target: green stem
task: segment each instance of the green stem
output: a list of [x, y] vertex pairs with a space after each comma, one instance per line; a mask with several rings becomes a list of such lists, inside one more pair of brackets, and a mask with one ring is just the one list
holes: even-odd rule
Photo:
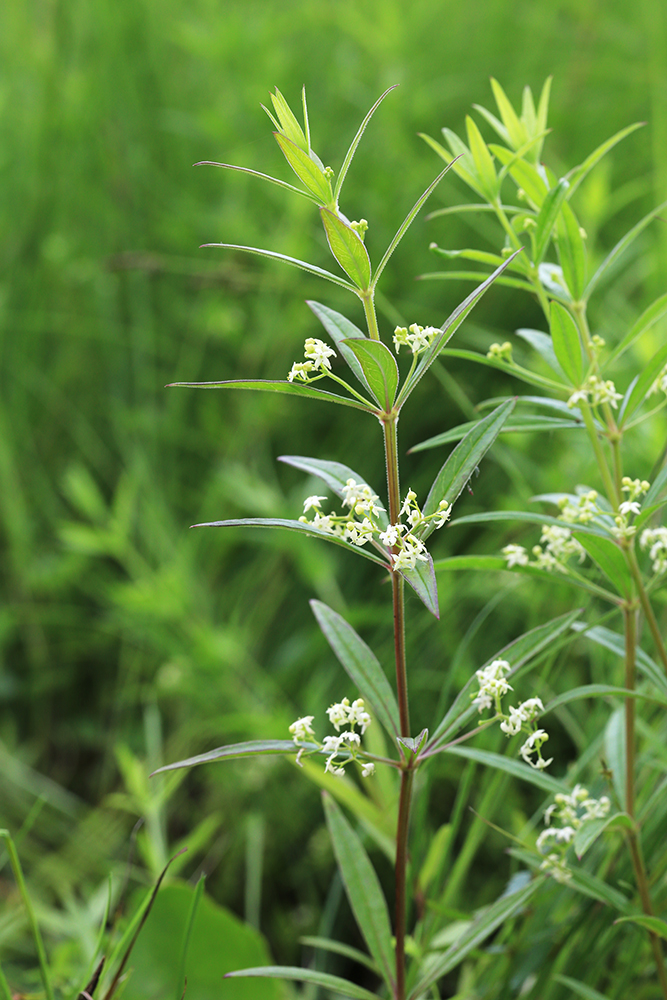
[[639, 599], [659, 656], [666, 671], [667, 671], [667, 652], [650, 600], [643, 583], [634, 548], [629, 548], [626, 555], [627, 561], [636, 586]]
[[379, 330], [377, 320], [374, 301], [374, 295], [373, 291], [369, 290], [360, 294], [364, 309], [367, 326], [370, 339], [380, 340]]
[[19, 891], [24, 904], [35, 943], [39, 962], [41, 976], [47, 1000], [55, 1000], [50, 978], [47, 956], [33, 907], [25, 882], [19, 858], [12, 838], [8, 830], [0, 828], [0, 838], [5, 840], [10, 862]]
[[620, 496], [617, 491], [615, 483], [610, 471], [605, 454], [596, 429], [589, 403], [581, 401], [580, 410], [594, 451], [598, 466], [610, 504], [617, 510], [620, 502]]
[[395, 916], [396, 958], [396, 1000], [405, 1000], [405, 948], [407, 900], [406, 881], [408, 854], [408, 834], [411, 798], [414, 772], [411, 768], [402, 770], [397, 829], [396, 856], [395, 895], [396, 912]]

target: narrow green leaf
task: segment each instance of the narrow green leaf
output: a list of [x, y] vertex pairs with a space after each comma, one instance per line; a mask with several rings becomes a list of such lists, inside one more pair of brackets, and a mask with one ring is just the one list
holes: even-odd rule
[[[355, 471], [341, 463], [300, 456], [287, 455], [279, 456], [278, 460], [319, 478], [341, 499], [345, 496], [344, 489], [349, 479], [353, 479], [358, 486], [366, 486], [373, 494], [377, 495], [372, 487]], [[390, 523], [385, 509], [377, 516], [377, 521], [384, 530]]]
[[503, 123], [491, 112], [483, 106], [476, 104], [472, 104], [473, 108], [481, 114], [507, 146], [511, 146], [512, 144], [509, 132]]
[[543, 86], [538, 104], [537, 115], [537, 127], [538, 131], [544, 131], [547, 126], [547, 121], [550, 93], [552, 80], [552, 76], [548, 76]]
[[[449, 271], [445, 272], [432, 272], [421, 274], [416, 279], [421, 281], [428, 280], [468, 280], [478, 282], [483, 272], [477, 271]], [[534, 288], [527, 281], [509, 276], [504, 275], [496, 278], [496, 283], [500, 286], [509, 287], [532, 293], [534, 292]]]
[[646, 215], [624, 236], [618, 242], [598, 268], [590, 280], [585, 290], [585, 295], [588, 299], [592, 292], [602, 278], [621, 255], [634, 241], [646, 227], [667, 205], [667, 199]]
[[299, 195], [306, 198], [310, 201], [318, 205], [318, 199], [312, 194], [294, 186], [284, 181], [254, 170], [244, 167], [211, 161], [199, 161], [193, 166], [201, 166], [208, 165], [231, 170], [247, 174], [265, 180]]
[[282, 129], [289, 140], [294, 144], [307, 153], [310, 147], [307, 138], [302, 129], [299, 123], [281, 92], [276, 87], [275, 94], [270, 95], [272, 103], [279, 120]]
[[619, 918], [613, 922], [616, 924], [625, 923], [634, 923], [649, 931], [649, 932], [667, 940], [667, 922], [659, 918], [643, 915], [638, 915], [629, 917]]
[[653, 302], [639, 317], [625, 336], [610, 353], [609, 362], [617, 359], [645, 332], [667, 313], [667, 292]]
[[[419, 137], [423, 139], [447, 164], [452, 166], [456, 174], [479, 195], [485, 197], [479, 189], [472, 174], [466, 165], [473, 167], [472, 158], [466, 146], [456, 137], [458, 145], [458, 153], [452, 153], [438, 142], [424, 133], [418, 133]], [[443, 134], [447, 131], [443, 129]]]
[[625, 802], [627, 791], [626, 760], [626, 730], [625, 726], [626, 710], [625, 706], [614, 710], [609, 717], [603, 733], [603, 748], [606, 770], [611, 773], [611, 780], [618, 802]]
[[433, 243], [428, 248], [435, 254], [450, 259], [458, 259], [458, 258], [470, 260], [480, 263], [486, 264], [494, 268], [500, 266], [503, 262], [504, 258], [497, 254], [474, 249], [450, 250], [440, 247]]
[[[582, 633], [585, 637], [616, 654], [621, 659], [625, 659], [625, 637], [602, 626], [595, 626], [589, 627], [582, 623], [576, 623], [572, 625], [574, 631]], [[652, 682], [663, 695], [667, 697], [667, 677], [655, 661], [645, 653], [638, 645], [636, 649], [637, 668], [640, 673]]]
[[524, 144], [528, 139], [525, 127], [516, 114], [502, 87], [496, 79], [491, 78], [491, 84], [494, 96], [501, 118], [509, 136], [512, 145], [517, 148]]
[[416, 567], [411, 570], [407, 569], [399, 570], [400, 574], [412, 588], [430, 612], [439, 620], [439, 609], [437, 587], [432, 558], [429, 553], [427, 561], [418, 561]]
[[331, 992], [353, 1000], [381, 1000], [377, 995], [343, 978], [315, 970], [286, 966], [267, 966], [240, 970], [225, 974], [225, 978], [259, 977], [290, 980], [300, 982], [311, 983]]
[[555, 299], [567, 305], [571, 305], [573, 300], [563, 273], [562, 266], [549, 262], [542, 262], [538, 268], [538, 276], [541, 284], [550, 297]]
[[488, 200], [492, 202], [497, 198], [499, 191], [499, 185], [492, 157], [475, 122], [470, 116], [466, 116], [466, 124], [469, 146], [476, 170], [479, 185]]
[[372, 287], [375, 288], [383, 271], [389, 260], [395, 250], [421, 208], [435, 188], [451, 167], [456, 165], [456, 161], [453, 161], [431, 182], [412, 207], [403, 221], [395, 234], [376, 269], [373, 280]]
[[345, 344], [356, 356], [363, 370], [367, 382], [375, 399], [386, 412], [390, 411], [395, 399], [398, 385], [399, 375], [398, 367], [394, 356], [384, 343], [378, 340], [362, 339], [352, 339]]
[[361, 237], [345, 222], [335, 213], [326, 208], [320, 208], [320, 215], [330, 249], [333, 255], [341, 267], [361, 291], [366, 291], [370, 285], [371, 265], [369, 256]]
[[551, 189], [545, 197], [537, 217], [535, 229], [533, 233], [534, 247], [534, 264], [538, 265], [542, 261], [551, 239], [556, 222], [562, 206], [566, 198], [569, 186], [567, 180], [561, 179], [556, 186]]
[[299, 938], [299, 942], [308, 947], [341, 955], [367, 967], [380, 978], [380, 973], [376, 963], [365, 953], [356, 948], [328, 938], [307, 935]]
[[471, 569], [485, 572], [494, 571], [505, 571], [515, 574], [535, 577], [552, 583], [556, 580], [560, 583], [565, 583], [595, 595], [616, 604], [618, 600], [617, 595], [604, 589], [583, 578], [562, 574], [528, 565], [524, 566], [517, 565], [509, 567], [506, 560], [500, 556], [456, 556], [434, 561], [434, 567], [436, 574], [441, 571], [455, 571], [463, 569]]
[[[432, 211], [425, 217], [427, 221], [437, 218], [453, 214], [466, 213], [470, 212], [475, 213], [486, 213], [491, 214], [496, 212], [495, 206], [484, 203], [463, 203], [463, 204], [448, 206]], [[502, 210], [508, 215], [525, 213], [525, 208], [511, 205], [501, 205]]]
[[205, 753], [163, 766], [155, 770], [152, 775], [164, 772], [197, 765], [223, 759], [228, 759], [259, 755], [283, 755], [297, 752], [303, 746], [310, 750], [315, 750], [319, 748], [314, 744], [302, 744], [298, 746], [291, 740], [257, 740], [220, 747]]
[[307, 523], [292, 520], [275, 518], [241, 518], [196, 524], [191, 527], [245, 527], [268, 528], [282, 528], [303, 533], [335, 544], [364, 557], [380, 565], [384, 568], [388, 568], [387, 563], [381, 558], [363, 548], [350, 543], [331, 533], [318, 529]]
[[[563, 521], [547, 515], [525, 511], [488, 511], [459, 517], [450, 523], [454, 525], [500, 521], [510, 521], [525, 522], [542, 525], [552, 525], [560, 527], [565, 526]], [[592, 523], [584, 525], [567, 523], [567, 528], [578, 534], [586, 534], [608, 539], [610, 535], [604, 529]]]
[[330, 182], [307, 152], [302, 149], [291, 140], [277, 131], [275, 137], [287, 161], [294, 172], [308, 190], [312, 192], [322, 205], [333, 205], [333, 195]]
[[576, 387], [580, 387], [583, 377], [583, 366], [581, 341], [577, 327], [569, 312], [558, 302], [552, 301], [550, 311], [550, 329], [555, 354], [561, 368], [572, 385]]
[[449, 747], [443, 747], [441, 752], [463, 757], [492, 768], [502, 771], [553, 794], [567, 792], [568, 788], [566, 782], [553, 778], [544, 771], [540, 771], [517, 759], [505, 755], [483, 750], [458, 745]]
[[632, 583], [632, 578], [623, 553], [616, 541], [610, 538], [595, 537], [588, 535], [581, 535], [579, 541], [620, 594], [627, 597], [631, 593]]
[[357, 288], [343, 279], [315, 265], [288, 256], [280, 253], [258, 248], [222, 243], [203, 244], [200, 248], [220, 248], [243, 251], [272, 259], [279, 260], [318, 276], [326, 279], [357, 294]]
[[638, 122], [624, 128], [604, 142], [585, 159], [583, 163], [569, 171], [566, 176], [570, 181], [570, 192], [567, 198], [571, 198], [581, 183], [593, 167], [601, 160], [603, 156], [625, 137], [646, 123]]
[[367, 406], [354, 399], [319, 389], [305, 383], [282, 381], [256, 380], [230, 380], [221, 382], [180, 382], [170, 383], [165, 387], [182, 387], [212, 389], [239, 389], [281, 393], [305, 397], [352, 407], [370, 413], [376, 412], [371, 403]]
[[575, 995], [583, 1000], [610, 1000], [610, 997], [604, 995], [595, 989], [567, 976], [557, 975], [554, 978], [557, 982], [568, 987]]
[[441, 351], [441, 355], [447, 357], [458, 357], [501, 370], [508, 371], [519, 380], [542, 389], [547, 389], [564, 392], [568, 391], [568, 387], [552, 379], [542, 376], [516, 365], [509, 369], [507, 363], [476, 352], [460, 349], [446, 348]]
[[[514, 408], [516, 400], [510, 399], [498, 407], [488, 415], [476, 423], [452, 452], [436, 476], [423, 509], [424, 516], [429, 517], [435, 513], [441, 501], [446, 500], [450, 507], [460, 495], [478, 465], [495, 440], [501, 428]], [[435, 529], [432, 522], [421, 531], [421, 538], [426, 539]]]
[[556, 225], [556, 243], [558, 255], [564, 278], [573, 300], [578, 301], [582, 298], [586, 280], [586, 255], [584, 241], [578, 220], [567, 201], [562, 204]]
[[667, 362], [667, 344], [665, 344], [653, 355], [642, 369], [636, 380], [629, 388], [621, 407], [621, 413], [618, 421], [619, 427], [624, 426], [635, 411], [645, 402], [649, 389]]
[[411, 992], [408, 1000], [414, 1000], [425, 995], [430, 986], [458, 965], [472, 950], [476, 948], [506, 920], [519, 910], [523, 908], [542, 883], [543, 879], [537, 878], [518, 891], [501, 897], [489, 907], [478, 913], [471, 926], [462, 933], [461, 937], [440, 956], [429, 963], [428, 972], [419, 981]]
[[[524, 414], [514, 414], [501, 429], [501, 434], [552, 431], [567, 429], [581, 429], [584, 425], [582, 420], [570, 419]], [[410, 454], [436, 447], [445, 444], [459, 441], [473, 428], [477, 425], [478, 421], [470, 421], [453, 428], [448, 431], [421, 442], [408, 450]]]
[[661, 494], [667, 483], [667, 463], [656, 477], [644, 499], [643, 508], [648, 509], [660, 499]]
[[341, 189], [354, 155], [365, 130], [375, 112], [386, 96], [399, 85], [395, 84], [390, 87], [378, 98], [364, 118], [346, 154], [337, 179], [334, 190], [334, 199], [337, 205]]
[[372, 651], [349, 624], [342, 617], [320, 601], [310, 600], [310, 606], [326, 639], [348, 675], [360, 692], [373, 714], [382, 724], [391, 736], [396, 736], [400, 731], [399, 712], [392, 688], [379, 662]]
[[335, 344], [337, 349], [357, 378], [368, 392], [373, 393], [366, 379], [362, 367], [354, 353], [345, 341], [355, 339], [363, 340], [367, 339], [362, 331], [343, 315], [315, 301], [307, 300], [307, 304], [318, 318]]
[[[613, 888], [600, 878], [590, 873], [580, 866], [575, 866], [569, 869], [570, 875], [568, 886], [586, 896], [611, 907], [612, 909], [622, 912], [628, 912], [630, 904], [627, 898], [620, 892]], [[515, 847], [508, 848], [508, 853], [514, 857], [533, 867], [537, 867], [543, 860], [528, 852]]]
[[535, 167], [521, 159], [517, 159], [510, 150], [505, 149], [504, 147], [491, 144], [489, 148], [503, 164], [508, 165], [510, 173], [518, 188], [523, 189], [529, 201], [538, 212], [548, 192], [547, 186]]
[[666, 705], [667, 699], [660, 699], [652, 698], [640, 691], [600, 684], [591, 684], [571, 689], [553, 699], [545, 706], [545, 714], [564, 704], [574, 701], [597, 697], [613, 697], [645, 699], [651, 701], [657, 701]]
[[556, 356], [552, 339], [550, 335], [540, 331], [527, 328], [520, 328], [515, 331], [516, 335], [531, 345], [549, 366], [558, 374], [559, 378], [565, 380], [566, 376]]
[[607, 830], [637, 831], [636, 825], [629, 815], [621, 812], [607, 818], [589, 820], [576, 831], [573, 845], [579, 861], [597, 839]]
[[376, 873], [360, 840], [333, 799], [323, 792], [324, 808], [336, 858], [348, 899], [361, 933], [365, 940], [370, 952], [380, 969], [384, 980], [391, 992], [395, 986], [394, 957], [388, 908]]
[[509, 266], [516, 255], [522, 251], [518, 250], [514, 253], [499, 267], [479, 285], [455, 308], [440, 329], [440, 333], [436, 335], [430, 346], [424, 353], [414, 372], [404, 385], [399, 395], [399, 400], [402, 405], [454, 333], [469, 314], [479, 300], [502, 272]]

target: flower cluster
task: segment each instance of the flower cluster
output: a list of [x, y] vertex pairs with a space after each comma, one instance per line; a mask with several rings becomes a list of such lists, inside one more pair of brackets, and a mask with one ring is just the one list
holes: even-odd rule
[[[489, 709], [495, 709], [495, 718], [500, 720], [500, 728], [508, 737], [524, 733], [526, 738], [518, 753], [524, 761], [537, 770], [541, 770], [552, 764], [553, 758], [546, 760], [542, 757], [541, 748], [549, 738], [546, 731], [537, 727], [536, 718], [545, 710], [540, 698], [534, 697], [522, 703], [517, 707], [509, 706], [509, 714], [504, 713], [502, 707], [502, 697], [513, 689], [506, 678], [511, 668], [506, 660], [499, 659], [475, 672], [480, 688], [472, 697], [473, 704], [477, 706], [480, 713]], [[533, 760], [535, 753], [537, 757]]]
[[567, 402], [568, 408], [573, 408], [580, 402], [587, 402], [594, 406], [607, 403], [616, 409], [618, 400], [622, 399], [622, 394], [617, 392], [613, 381], [600, 379], [595, 375], [591, 375], [578, 390], [571, 394]]
[[592, 798], [586, 788], [577, 784], [570, 795], [556, 794], [554, 803], [546, 810], [544, 819], [547, 828], [538, 836], [536, 847], [541, 854], [546, 856], [540, 867], [554, 877], [558, 882], [565, 883], [572, 877], [565, 861], [565, 856], [569, 844], [573, 841], [578, 829], [588, 821], [603, 818], [609, 813], [610, 799], [604, 795], [599, 799]]
[[635, 525], [630, 524], [629, 518], [639, 515], [641, 509], [640, 498], [650, 489], [650, 482], [637, 479], [631, 480], [628, 476], [622, 478], [622, 491], [628, 493], [628, 499], [620, 503], [618, 513], [615, 517], [615, 527], [611, 529], [613, 535], [618, 538], [630, 538], [634, 536], [637, 530]]
[[648, 391], [647, 395], [651, 395], [657, 392], [661, 391], [667, 395], [667, 365], [663, 367], [658, 376], [654, 381]]
[[502, 345], [498, 343], [493, 343], [487, 352], [486, 357], [493, 360], [504, 361], [510, 363], [512, 362], [512, 346], [510, 342], [504, 342]]
[[[321, 744], [317, 739], [312, 726], [314, 716], [302, 717], [289, 726], [289, 730], [295, 743], [299, 748], [295, 762], [301, 767], [304, 754], [323, 752], [328, 754], [324, 770], [338, 776], [344, 775], [346, 765], [352, 761], [360, 765], [362, 777], [371, 776], [375, 770], [375, 764], [371, 761], [365, 760], [361, 748], [361, 737], [371, 722], [371, 717], [365, 708], [364, 701], [360, 698], [351, 703], [345, 696], [340, 703], [335, 703], [326, 710], [330, 722], [339, 735], [326, 736]], [[314, 744], [317, 749], [305, 746], [306, 742]], [[341, 727], [348, 727], [341, 732]], [[355, 731], [358, 726], [360, 733]]]
[[[311, 378], [318, 378], [327, 374], [331, 368], [330, 357], [335, 357], [336, 353], [327, 343], [315, 338], [309, 338], [305, 340], [304, 350], [305, 362], [295, 362], [287, 376], [288, 381], [292, 382], [296, 378], [306, 382]], [[311, 377], [312, 372], [317, 373]]]
[[[388, 525], [384, 530], [378, 520], [384, 509], [379, 503], [379, 497], [365, 484], [348, 479], [342, 489], [342, 505], [349, 508], [349, 514], [323, 514], [320, 509], [323, 496], [309, 496], [304, 503], [304, 514], [298, 519], [303, 523], [335, 535], [360, 547], [375, 540], [391, 551], [389, 555], [395, 570], [415, 569], [418, 561], [428, 561], [428, 552], [425, 545], [414, 531], [432, 522], [435, 528], [443, 527], [451, 513], [451, 506], [446, 500], [442, 500], [433, 514], [424, 516], [416, 501], [416, 494], [409, 489], [398, 516], [406, 516], [408, 524], [401, 523]], [[309, 520], [305, 515], [310, 509], [315, 511], [313, 519]]]
[[654, 574], [662, 574], [667, 572], [667, 527], [662, 526], [652, 529], [645, 529], [640, 536], [640, 545], [643, 550], [650, 547], [649, 556], [652, 561], [652, 566]]
[[396, 326], [393, 337], [396, 353], [399, 354], [400, 346], [404, 345], [409, 347], [415, 356], [426, 350], [430, 345], [436, 335], [441, 332], [440, 329], [430, 326], [424, 328], [415, 323], [408, 328]]
[[[573, 555], [577, 555], [581, 563], [585, 557], [585, 551], [577, 540], [573, 536], [569, 528], [552, 525], [543, 525], [540, 541], [543, 545], [535, 545], [532, 549], [534, 560], [530, 560], [527, 550], [521, 546], [514, 544], [507, 545], [502, 549], [502, 553], [506, 560], [508, 569], [515, 565], [524, 566], [529, 566], [550, 571], [557, 570], [566, 571], [565, 561]], [[545, 542], [546, 546], [542, 547]]]

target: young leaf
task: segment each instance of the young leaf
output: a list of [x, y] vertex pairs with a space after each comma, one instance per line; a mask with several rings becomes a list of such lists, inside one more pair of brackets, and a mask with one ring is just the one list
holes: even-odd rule
[[473, 175], [470, 171], [473, 166], [471, 155], [465, 144], [452, 133], [447, 134], [449, 130], [443, 129], [443, 134], [449, 139], [451, 148], [457, 152], [451, 153], [437, 141], [423, 133], [417, 133], [447, 164], [452, 166], [456, 174], [472, 189], [483, 198], [483, 193], [479, 188]]
[[550, 312], [550, 326], [554, 352], [561, 368], [572, 385], [576, 387], [580, 386], [583, 378], [583, 366], [581, 342], [577, 326], [568, 311], [558, 302], [552, 300]]
[[570, 191], [568, 197], [570, 199], [583, 180], [591, 170], [609, 150], [624, 138], [646, 123], [641, 122], [637, 122], [621, 130], [609, 139], [602, 143], [594, 152], [590, 154], [582, 164], [574, 168], [566, 175], [570, 183]]
[[226, 973], [224, 978], [259, 977], [290, 980], [298, 982], [311, 983], [333, 993], [340, 995], [351, 1000], [381, 1000], [377, 995], [343, 978], [315, 970], [298, 967], [282, 966], [268, 966], [247, 969]]
[[512, 146], [518, 148], [524, 144], [528, 139], [528, 137], [525, 126], [517, 116], [511, 103], [508, 99], [502, 87], [495, 78], [491, 78], [491, 84], [494, 96], [501, 118], [506, 129]]
[[164, 772], [188, 767], [223, 759], [228, 759], [259, 755], [283, 755], [297, 752], [302, 746], [309, 750], [318, 750], [317, 745], [308, 743], [297, 746], [293, 740], [258, 740], [235, 744], [230, 744], [196, 756], [163, 766], [155, 770], [152, 775]]
[[618, 813], [610, 817], [590, 820], [577, 830], [574, 840], [574, 849], [579, 861], [601, 834], [608, 830], [620, 829], [626, 831], [637, 831], [636, 825], [630, 816], [625, 813]]
[[330, 182], [308, 153], [303, 150], [287, 137], [278, 132], [274, 135], [287, 161], [294, 172], [308, 190], [313, 193], [322, 205], [333, 205], [333, 195]]
[[341, 189], [354, 155], [364, 132], [374, 113], [387, 95], [399, 85], [395, 84], [387, 89], [378, 99], [371, 108], [364, 118], [347, 152], [336, 181], [334, 192], [334, 198], [337, 205]]
[[[581, 419], [569, 419], [528, 414], [514, 414], [501, 429], [500, 433], [521, 433], [546, 431], [550, 432], [563, 429], [581, 429], [584, 425]], [[478, 421], [470, 421], [418, 444], [409, 449], [410, 454], [436, 447], [445, 444], [459, 441], [477, 425]]]
[[375, 399], [385, 412], [389, 412], [394, 402], [398, 385], [399, 375], [398, 367], [393, 355], [383, 342], [377, 340], [363, 339], [352, 339], [345, 344], [356, 356], [363, 370], [365, 378]]
[[255, 380], [231, 380], [220, 382], [180, 382], [170, 383], [165, 387], [186, 387], [210, 389], [226, 388], [251, 390], [282, 393], [316, 399], [323, 401], [349, 406], [367, 412], [374, 413], [375, 410], [370, 403], [367, 407], [359, 401], [320, 389], [304, 383], [283, 381]]
[[581, 535], [579, 541], [620, 594], [627, 597], [631, 593], [632, 579], [627, 563], [620, 547], [613, 539], [609, 538], [594, 537], [590, 535]]
[[538, 212], [548, 192], [547, 186], [535, 167], [521, 159], [517, 159], [511, 151], [503, 147], [492, 144], [489, 148], [504, 165], [508, 165], [509, 172], [518, 187], [525, 192], [529, 202]]
[[[344, 488], [350, 478], [358, 485], [368, 487], [374, 495], [375, 491], [358, 473], [341, 463], [311, 458], [303, 456], [279, 456], [278, 460], [319, 478], [341, 499], [345, 497]], [[383, 529], [388, 528], [389, 522], [386, 511], [382, 510], [376, 519]]]
[[515, 331], [516, 335], [531, 345], [548, 365], [558, 374], [559, 378], [565, 380], [566, 376], [556, 356], [553, 341], [550, 335], [540, 331], [527, 328], [520, 328]]
[[317, 266], [288, 256], [280, 253], [258, 248], [222, 243], [203, 244], [200, 248], [222, 248], [243, 251], [272, 259], [279, 260], [318, 276], [326, 279], [357, 294], [357, 288], [343, 279]]
[[[574, 623], [572, 627], [574, 631], [582, 633], [589, 639], [614, 653], [621, 659], [625, 659], [625, 650], [624, 637], [602, 626], [589, 627], [582, 623]], [[665, 675], [652, 658], [647, 655], [641, 647], [636, 646], [637, 670], [653, 683], [663, 696], [667, 696], [667, 679]]]
[[394, 959], [388, 908], [376, 873], [360, 840], [333, 799], [323, 792], [324, 808], [336, 858], [348, 899], [360, 930], [372, 955], [375, 960], [390, 991], [394, 989]]
[[412, 588], [427, 608], [435, 617], [439, 619], [439, 611], [437, 587], [432, 558], [429, 553], [427, 561], [418, 561], [414, 569], [403, 569], [398, 572]]
[[370, 387], [367, 381], [362, 368], [355, 354], [346, 342], [346, 340], [356, 339], [363, 340], [367, 339], [362, 331], [343, 315], [315, 301], [307, 300], [307, 304], [318, 318], [335, 344], [337, 349], [359, 381], [371, 393]]
[[590, 280], [585, 290], [585, 297], [588, 298], [601, 279], [621, 255], [634, 241], [646, 227], [667, 205], [666, 200], [650, 212], [631, 229], [625, 236], [621, 238], [598, 268]]
[[578, 302], [583, 295], [586, 279], [586, 255], [583, 236], [577, 219], [567, 200], [561, 206], [556, 226], [556, 243], [559, 261], [563, 272], [563, 276], [573, 300]]
[[567, 194], [569, 185], [565, 179], [561, 179], [556, 186], [551, 189], [545, 197], [536, 220], [536, 225], [533, 233], [534, 247], [534, 264], [538, 265], [542, 260], [550, 242], [555, 224]]
[[[452, 452], [440, 470], [434, 481], [422, 512], [427, 517], [435, 513], [441, 501], [446, 500], [450, 506], [456, 501], [483, 457], [496, 439], [500, 430], [514, 408], [516, 400], [510, 399], [499, 406], [490, 414], [476, 423]], [[422, 540], [426, 539], [435, 529], [432, 522], [421, 531]]]
[[371, 268], [370, 259], [364, 244], [359, 235], [335, 213], [326, 208], [320, 208], [320, 214], [329, 246], [333, 255], [341, 267], [360, 290], [366, 291], [370, 283]]
[[281, 92], [276, 87], [275, 94], [270, 95], [273, 106], [279, 120], [280, 126], [288, 139], [306, 153], [308, 153], [310, 148], [310, 144], [299, 123]]
[[[487, 511], [476, 514], [466, 515], [455, 519], [451, 524], [460, 524], [483, 523], [506, 520], [544, 525], [551, 525], [563, 528], [564, 524], [562, 520], [546, 515], [525, 511]], [[578, 534], [594, 535], [609, 540], [609, 533], [592, 522], [584, 525], [567, 523], [567, 527], [572, 531]]]
[[475, 122], [471, 117], [466, 116], [466, 125], [471, 154], [474, 162], [479, 186], [488, 200], [492, 203], [498, 197], [499, 185], [492, 157]]
[[346, 541], [338, 536], [314, 527], [310, 524], [299, 521], [275, 518], [241, 518], [196, 524], [191, 527], [233, 527], [282, 528], [303, 533], [341, 546], [348, 550], [356, 553], [388, 569], [387, 562], [363, 548]]
[[311, 608], [326, 639], [348, 675], [360, 692], [372, 712], [386, 729], [390, 736], [396, 736], [400, 731], [399, 714], [394, 693], [380, 664], [372, 651], [344, 619], [322, 602], [315, 600], [310, 600]]
[[328, 938], [307, 935], [299, 938], [299, 942], [305, 946], [341, 955], [367, 967], [380, 978], [380, 973], [376, 963], [365, 953], [356, 948]]
[[428, 961], [428, 970], [411, 992], [408, 1000], [414, 1000], [425, 995], [430, 987], [459, 964], [472, 951], [476, 948], [506, 920], [519, 910], [523, 908], [542, 883], [541, 879], [537, 878], [518, 891], [508, 895], [504, 894], [490, 906], [478, 913], [471, 926], [441, 955]]
[[651, 933], [667, 940], [667, 922], [657, 917], [642, 915], [620, 918], [614, 921], [615, 924], [624, 923], [628, 922], [637, 924], [647, 930]]

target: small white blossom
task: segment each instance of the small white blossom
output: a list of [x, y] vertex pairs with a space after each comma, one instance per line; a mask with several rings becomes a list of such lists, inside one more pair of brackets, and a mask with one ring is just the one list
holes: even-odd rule
[[305, 362], [295, 362], [287, 376], [288, 381], [291, 382], [296, 378], [305, 381], [307, 381], [309, 377], [309, 373], [316, 369], [312, 361], [307, 361]]
[[[540, 750], [543, 743], [547, 741], [549, 737], [545, 730], [538, 729], [529, 735], [519, 752], [524, 761], [536, 770], [541, 770], [547, 767], [553, 761], [553, 757], [546, 761], [541, 757]], [[532, 761], [532, 755], [537, 753], [538, 757], [536, 761]]]
[[363, 777], [367, 777], [373, 775], [375, 771], [375, 763], [368, 761], [363, 764], [361, 773]]
[[529, 557], [525, 548], [519, 545], [513, 544], [508, 544], [501, 551], [507, 563], [508, 569], [516, 565], [521, 566], [526, 566], [529, 562]]
[[341, 734], [340, 738], [341, 742], [346, 743], [351, 746], [353, 745], [359, 747], [361, 742], [359, 734], [351, 731], [346, 731]]
[[315, 716], [308, 716], [297, 719], [294, 723], [289, 726], [289, 731], [292, 735], [295, 743], [300, 743], [315, 735], [311, 725]]
[[494, 707], [502, 696], [512, 689], [504, 675], [509, 672], [510, 666], [507, 661], [500, 659], [494, 661], [489, 665], [475, 672], [480, 686], [480, 691], [474, 696], [472, 704], [477, 705], [480, 713], [485, 710]]
[[330, 357], [335, 357], [336, 353], [328, 344], [316, 338], [309, 338], [305, 340], [304, 351], [305, 357], [310, 360], [315, 368], [331, 370]]
[[330, 722], [339, 733], [341, 726], [348, 724], [348, 712], [350, 708], [350, 704], [349, 699], [344, 698], [340, 703], [335, 703], [326, 710]]
[[304, 514], [311, 509], [319, 509], [321, 505], [320, 501], [327, 499], [325, 496], [318, 496], [314, 495], [308, 497], [305, 499], [303, 508]]
[[401, 536], [401, 530], [405, 530], [403, 525], [389, 525], [387, 529], [379, 534], [380, 541], [386, 546], [391, 548], [399, 543]]
[[621, 502], [619, 506], [619, 514], [626, 518], [630, 514], [639, 515], [641, 508], [640, 503], [636, 501], [628, 501]]
[[364, 700], [360, 698], [353, 701], [348, 711], [348, 721], [351, 726], [360, 725], [362, 736], [366, 729], [371, 723], [371, 717], [365, 709]]
[[407, 329], [403, 327], [396, 327], [393, 338], [396, 351], [398, 355], [401, 345], [409, 346], [414, 355], [421, 353], [428, 348], [436, 335], [441, 332], [438, 328], [432, 327], [428, 327], [424, 328], [415, 323]]
[[649, 552], [649, 556], [652, 561], [652, 568], [654, 573], [661, 574], [667, 572], [667, 527], [661, 526], [661, 527], [645, 529], [641, 534], [640, 539], [640, 545], [643, 550], [650, 546]]
[[582, 386], [569, 397], [567, 404], [569, 408], [573, 408], [578, 402], [587, 401], [595, 406], [600, 404], [609, 403], [613, 408], [617, 408], [617, 401], [622, 399], [622, 394], [617, 392], [613, 381], [600, 379], [595, 375], [591, 375]]
[[661, 371], [658, 376], [654, 381], [648, 391], [647, 395], [651, 395], [659, 391], [661, 391], [667, 394], [667, 364]]

